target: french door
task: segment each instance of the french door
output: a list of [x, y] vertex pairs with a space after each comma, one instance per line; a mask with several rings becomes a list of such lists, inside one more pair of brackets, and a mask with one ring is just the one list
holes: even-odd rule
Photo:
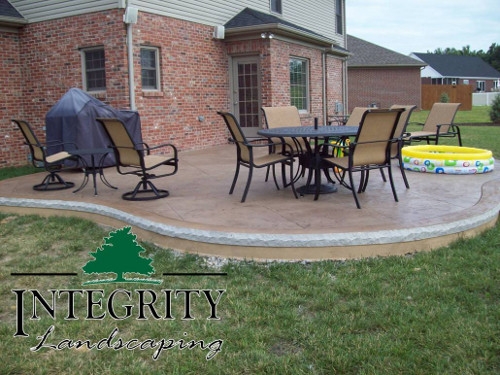
[[243, 130], [246, 136], [257, 136], [256, 132], [260, 127], [261, 87], [261, 83], [259, 71], [259, 61], [258, 56], [248, 56], [244, 57], [234, 57], [232, 60], [232, 94], [233, 112], [238, 119]]

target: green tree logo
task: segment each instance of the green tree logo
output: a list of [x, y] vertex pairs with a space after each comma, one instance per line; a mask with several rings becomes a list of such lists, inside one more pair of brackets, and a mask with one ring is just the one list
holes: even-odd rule
[[90, 274], [113, 273], [117, 275], [115, 279], [94, 280], [85, 282], [84, 284], [110, 283], [123, 282], [135, 282], [155, 284], [160, 284], [163, 280], [145, 279], [128, 279], [124, 277], [124, 273], [135, 273], [148, 276], [155, 272], [154, 268], [151, 264], [153, 260], [150, 258], [145, 258], [139, 255], [146, 250], [138, 244], [136, 240], [137, 236], [131, 232], [131, 227], [126, 227], [109, 233], [109, 237], [104, 237], [104, 244], [94, 252], [89, 254], [95, 258], [87, 262], [82, 268], [85, 274]]

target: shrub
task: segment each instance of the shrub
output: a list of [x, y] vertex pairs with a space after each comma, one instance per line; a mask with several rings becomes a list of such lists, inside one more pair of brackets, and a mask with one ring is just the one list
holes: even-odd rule
[[449, 101], [449, 97], [448, 93], [444, 92], [442, 94], [441, 92], [440, 99], [440, 103], [448, 103]]
[[500, 123], [500, 94], [497, 94], [495, 98], [492, 103], [492, 105], [490, 111], [490, 119], [495, 123]]

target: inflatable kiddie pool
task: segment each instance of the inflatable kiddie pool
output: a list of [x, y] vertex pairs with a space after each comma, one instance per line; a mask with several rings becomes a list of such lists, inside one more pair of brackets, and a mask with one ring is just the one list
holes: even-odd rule
[[407, 146], [402, 148], [402, 157], [405, 169], [413, 171], [443, 174], [474, 174], [490, 172], [494, 170], [494, 159], [491, 151], [483, 149], [467, 147], [436, 145], [418, 145], [416, 146]]

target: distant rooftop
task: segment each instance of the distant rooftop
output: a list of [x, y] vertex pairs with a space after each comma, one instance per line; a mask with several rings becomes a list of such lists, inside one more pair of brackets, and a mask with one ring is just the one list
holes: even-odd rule
[[475, 77], [480, 78], [500, 78], [500, 72], [495, 69], [479, 57], [473, 56], [448, 55], [425, 53], [413, 53], [413, 55], [426, 63], [443, 77], [467, 77], [471, 78]]
[[415, 66], [422, 67], [426, 65], [426, 64], [419, 60], [413, 58], [388, 49], [358, 38], [351, 35], [347, 35], [347, 44], [346, 48], [353, 54], [347, 61], [348, 67], [371, 67], [394, 66]]

